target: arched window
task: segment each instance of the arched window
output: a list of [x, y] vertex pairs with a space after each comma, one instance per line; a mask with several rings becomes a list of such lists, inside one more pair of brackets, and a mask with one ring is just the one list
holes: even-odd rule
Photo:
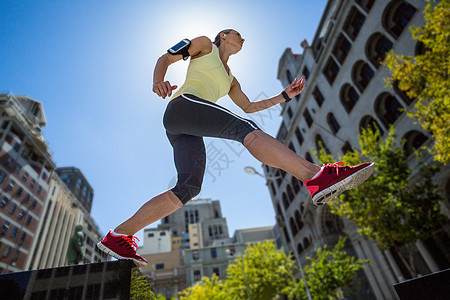
[[306, 160], [312, 163], [314, 163], [311, 155], [309, 152], [306, 152], [305, 157]]
[[286, 188], [289, 202], [291, 203], [294, 199], [295, 198], [294, 194], [290, 185], [288, 184]]
[[323, 148], [327, 154], [329, 154], [331, 153], [323, 140], [320, 134], [317, 134], [315, 138], [316, 150], [319, 152], [321, 148], [322, 146]]
[[292, 186], [295, 194], [297, 194], [300, 190], [302, 183], [302, 182], [297, 179], [298, 178], [292, 176], [291, 181]]
[[354, 87], [347, 83], [341, 88], [340, 95], [340, 99], [342, 104], [347, 112], [348, 114], [351, 111], [359, 99], [359, 95], [357, 92]]
[[384, 133], [384, 131], [379, 124], [372, 116], [368, 115], [366, 115], [361, 119], [359, 127], [360, 129], [360, 134], [362, 134], [362, 129], [366, 129], [370, 128], [373, 130], [379, 129], [381, 135], [385, 134]]
[[298, 254], [302, 253], [304, 249], [301, 243], [298, 243], [297, 248], [297, 252]]
[[307, 237], [306, 236], [303, 240], [304, 249], [307, 249], [311, 244]]
[[293, 218], [290, 218], [289, 225], [290, 223], [290, 228], [292, 232], [293, 236], [295, 236], [298, 232], [297, 226]]
[[334, 134], [335, 135], [336, 135], [340, 128], [340, 126], [338, 122], [334, 116], [333, 113], [329, 113], [327, 116], [327, 122], [329, 126]]
[[367, 55], [368, 59], [378, 68], [383, 60], [384, 60], [386, 56], [388, 51], [392, 49], [393, 44], [387, 37], [380, 33], [374, 33], [367, 41], [366, 47]]
[[352, 71], [352, 76], [355, 86], [360, 90], [358, 91], [363, 92], [366, 88], [370, 82], [375, 73], [367, 63], [361, 60], [356, 63], [355, 64]]
[[408, 107], [414, 100], [415, 99], [411, 99], [407, 94], [408, 93], [404, 91], [399, 88], [399, 83], [398, 81], [394, 81], [393, 84], [393, 88], [397, 95], [401, 97], [400, 98]]
[[396, 39], [400, 36], [407, 25], [414, 15], [416, 13], [417, 9], [408, 3], [404, 1], [392, 1], [385, 9], [383, 13], [383, 17], [382, 22], [384, 28]]
[[428, 139], [429, 138], [422, 133], [418, 131], [414, 130], [412, 130], [405, 134], [404, 138], [402, 139], [406, 141], [405, 142], [403, 146], [405, 157], [409, 157], [413, 152], [421, 147]]
[[299, 211], [297, 210], [295, 213], [295, 220], [299, 231], [303, 228], [304, 224], [303, 224], [301, 216]]
[[402, 108], [403, 108], [396, 98], [388, 93], [383, 93], [379, 96], [378, 96], [375, 102], [375, 111], [378, 117], [382, 122], [385, 128], [389, 128], [389, 125], [394, 123], [402, 113]]
[[285, 211], [286, 210], [288, 209], [290, 202], [288, 200], [287, 196], [285, 192], [283, 192], [282, 196], [282, 200]]

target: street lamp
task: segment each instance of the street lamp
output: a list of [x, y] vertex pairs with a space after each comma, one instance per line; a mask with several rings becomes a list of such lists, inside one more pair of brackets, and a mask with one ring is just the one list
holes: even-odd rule
[[[301, 275], [304, 280], [305, 287], [307, 296], [308, 296], [308, 300], [312, 300], [312, 299], [304, 274], [302, 266], [301, 261], [296, 250], [295, 244], [293, 245], [293, 250], [295, 257], [298, 262]], [[281, 176], [266, 176], [258, 172], [255, 168], [248, 166], [244, 168], [244, 170], [247, 174], [254, 175], [258, 175], [268, 180], [273, 180], [278, 178]], [[291, 230], [287, 227], [287, 232], [289, 236], [289, 238], [292, 244], [294, 241], [294, 237], [292, 234]], [[280, 205], [283, 216], [286, 221], [287, 219], [286, 212], [284, 206]]]

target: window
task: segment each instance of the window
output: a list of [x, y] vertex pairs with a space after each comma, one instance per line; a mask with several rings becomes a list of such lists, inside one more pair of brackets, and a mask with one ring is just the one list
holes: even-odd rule
[[321, 107], [325, 99], [324, 98], [324, 97], [320, 91], [318, 87], [315, 87], [312, 93], [314, 98], [317, 103], [319, 107]]
[[333, 114], [334, 113], [329, 113], [327, 117], [327, 122], [329, 126], [334, 134], [335, 135], [336, 135], [340, 128], [340, 126]]
[[5, 247], [5, 249], [3, 255], [4, 258], [8, 257], [10, 252], [11, 248], [12, 247], [9, 246]]
[[8, 157], [7, 161], [7, 165], [10, 166], [13, 164], [13, 160], [12, 157]]
[[0, 172], [0, 183], [3, 183], [6, 177], [6, 173], [2, 172]]
[[19, 187], [16, 193], [16, 196], [19, 197], [21, 196], [23, 192], [23, 188], [21, 187]]
[[32, 179], [30, 183], [30, 187], [33, 188], [34, 188], [35, 184], [36, 184], [36, 180], [34, 179]]
[[26, 182], [29, 176], [29, 173], [27, 172], [25, 172], [22, 178], [23, 181]]
[[305, 120], [308, 126], [308, 127], [312, 127], [311, 126], [313, 122], [313, 120], [310, 113], [309, 114], [309, 110], [306, 108], [303, 114]]
[[347, 141], [341, 149], [343, 154], [346, 154], [348, 152], [353, 152], [353, 149], [349, 142]]
[[24, 202], [27, 203], [29, 202], [30, 197], [31, 197], [29, 193], [27, 193], [24, 199]]
[[199, 270], [194, 270], [193, 273], [194, 277], [194, 281], [200, 281], [201, 279], [201, 271]]
[[31, 223], [32, 217], [30, 216], [28, 216], [26, 220], [26, 223], [24, 224], [29, 225]]
[[11, 179], [8, 187], [8, 190], [12, 190], [13, 189], [15, 185], [15, 181]]
[[2, 208], [6, 206], [8, 202], [8, 198], [4, 196], [0, 204], [1, 209]]
[[330, 85], [332, 85], [340, 69], [340, 68], [337, 64], [332, 57], [330, 57], [327, 62], [324, 69], [323, 68], [323, 73], [328, 81]]
[[19, 213], [18, 218], [20, 221], [23, 217], [25, 213], [25, 212], [22, 208], [20, 212]]
[[9, 222], [7, 221], [5, 221], [3, 226], [2, 229], [2, 233], [5, 234], [9, 228]]
[[162, 232], [160, 232], [160, 236], [166, 236], [166, 232], [164, 231]]
[[18, 164], [17, 164], [15, 169], [15, 173], [18, 174], [19, 174], [22, 167]]
[[10, 214], [14, 214], [15, 210], [17, 206], [15, 203], [13, 203], [9, 211]]
[[217, 258], [217, 252], [216, 248], [211, 248], [211, 257], [214, 258], [212, 259]]
[[11, 237], [14, 237], [12, 238], [16, 237], [18, 230], [18, 228], [19, 227], [15, 226], [11, 234]]
[[154, 237], [154, 233], [149, 233], [148, 236], [150, 238]]
[[14, 151], [18, 152], [20, 148], [20, 144], [16, 142], [13, 148], [14, 150]]
[[352, 7], [352, 8], [347, 17], [343, 28], [344, 30], [352, 40], [355, 40], [359, 33], [365, 21], [365, 17], [364, 16], [356, 7]]
[[199, 258], [199, 251], [194, 251], [193, 250], [192, 255], [193, 260], [198, 260]]
[[352, 72], [352, 76], [355, 84], [362, 93], [368, 85], [375, 73], [366, 62], [365, 62], [361, 60], [354, 65]]
[[160, 270], [164, 269], [164, 264], [163, 263], [161, 264], [156, 264], [155, 266], [156, 270]]
[[40, 194], [42, 189], [41, 185], [38, 185], [37, 191], [36, 191], [38, 195]]
[[292, 83], [294, 80], [294, 78], [289, 70], [286, 70], [286, 77], [289, 83]]
[[300, 146], [301, 144], [302, 146], [302, 144], [304, 140], [303, 136], [300, 131], [299, 128], [296, 128], [295, 133], [297, 140]]
[[310, 72], [308, 68], [305, 66], [303, 70], [303, 75], [304, 75], [306, 80], [308, 80], [309, 76], [310, 76]]
[[35, 208], [37, 204], [37, 200], [34, 200], [31, 206], [32, 210], [33, 209]]
[[402, 2], [398, 1], [392, 1], [390, 5], [387, 6], [383, 15], [385, 16], [382, 22], [385, 29], [396, 39], [401, 35], [404, 29], [417, 11], [415, 7], [403, 1]]
[[383, 93], [375, 100], [375, 110], [378, 117], [386, 128], [389, 128], [389, 125], [394, 123], [403, 113], [402, 106], [396, 98], [388, 93]]
[[290, 107], [288, 107], [287, 112], [289, 119], [292, 119], [293, 115], [292, 111]]
[[221, 277], [220, 276], [219, 268], [218, 267], [214, 267], [213, 269], [213, 273], [217, 275], [217, 277]]
[[47, 174], [48, 173], [44, 172], [42, 174], [42, 179], [45, 180], [46, 180], [47, 176]]
[[339, 62], [342, 65], [350, 51], [352, 45], [351, 44], [349, 40], [342, 34], [340, 34], [334, 46], [333, 53], [336, 58]]
[[356, 91], [354, 87], [347, 83], [342, 88], [340, 92], [340, 99], [342, 104], [347, 112], [348, 113], [350, 113], [353, 108], [358, 101], [359, 99], [359, 95]]

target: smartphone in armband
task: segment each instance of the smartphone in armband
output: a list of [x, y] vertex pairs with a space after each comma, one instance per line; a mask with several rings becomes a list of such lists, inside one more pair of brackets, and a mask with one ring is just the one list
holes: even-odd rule
[[189, 57], [190, 56], [188, 50], [191, 44], [191, 41], [188, 39], [184, 39], [166, 51], [170, 54], [173, 55], [181, 54], [183, 56], [183, 60], [187, 60]]

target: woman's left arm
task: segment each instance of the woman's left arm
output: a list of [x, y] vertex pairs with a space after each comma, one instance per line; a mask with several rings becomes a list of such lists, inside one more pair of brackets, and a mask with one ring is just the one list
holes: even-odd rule
[[[229, 92], [228, 94], [234, 103], [241, 108], [244, 112], [248, 113], [252, 113], [263, 110], [267, 109], [275, 105], [286, 101], [286, 100], [281, 93], [273, 97], [259, 101], [251, 102], [248, 98], [243, 92], [239, 83], [236, 78], [234, 78]], [[302, 77], [298, 82], [297, 77], [285, 90], [290, 99], [294, 97], [302, 92], [305, 86], [304, 77]]]

